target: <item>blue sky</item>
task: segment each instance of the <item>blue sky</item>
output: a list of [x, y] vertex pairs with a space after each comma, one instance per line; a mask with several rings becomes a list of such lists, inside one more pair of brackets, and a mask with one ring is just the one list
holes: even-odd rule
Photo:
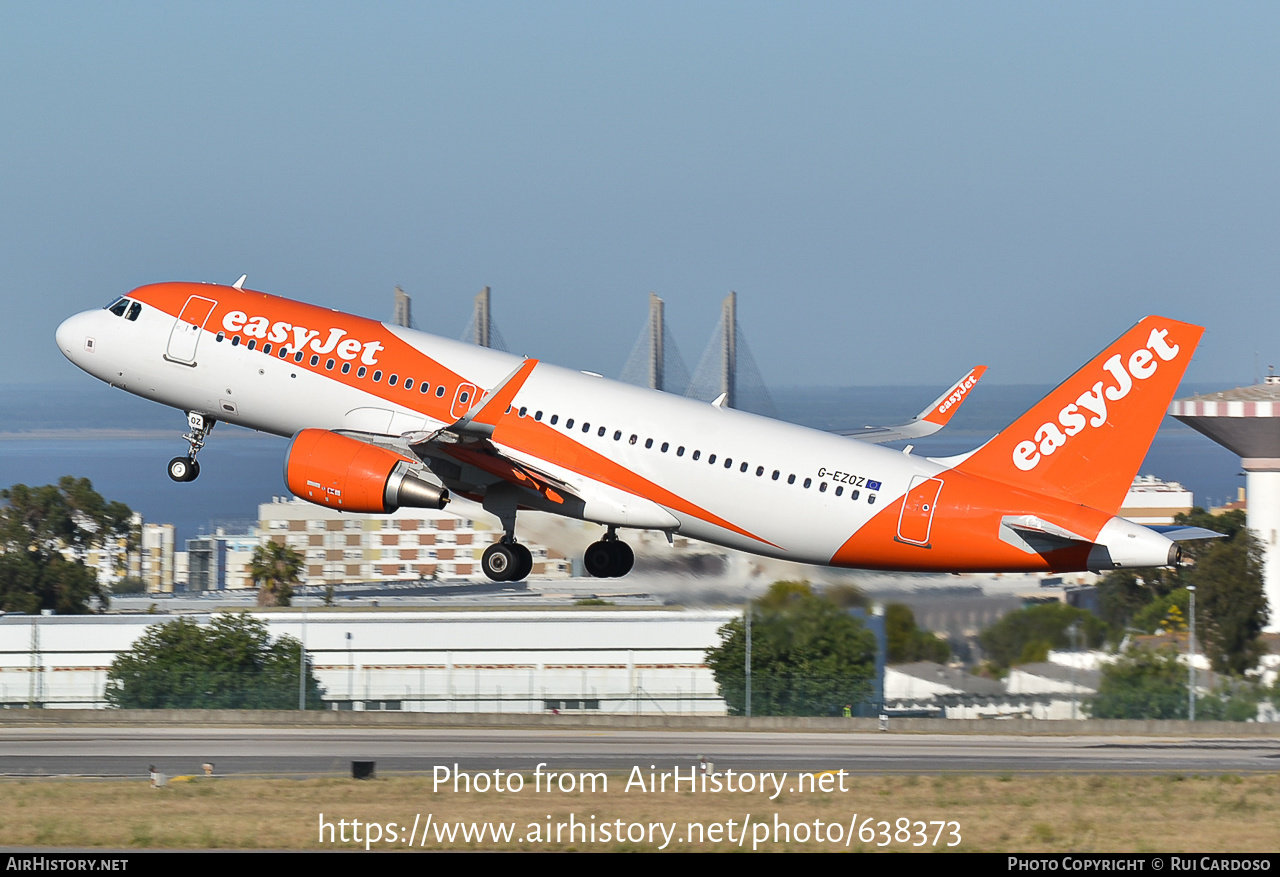
[[641, 329], [649, 290], [666, 299], [668, 322], [689, 365], [696, 363], [729, 289], [739, 292], [739, 321], [769, 385], [949, 383], [978, 361], [990, 364], [989, 383], [1051, 383], [1062, 378], [1146, 313], [1162, 313], [1209, 327], [1188, 380], [1251, 383], [1257, 364], [1280, 363], [1280, 136], [1280, 5], [1238, 3], [370, 3], [10, 3], [0, 5], [0, 260], [7, 318], [0, 322], [0, 381], [86, 381], [53, 346], [58, 320], [147, 282], [170, 279], [231, 281], [246, 272], [251, 287], [388, 319], [395, 284], [412, 294], [419, 327], [459, 337], [478, 289], [492, 286], [496, 320], [512, 351], [616, 375]]

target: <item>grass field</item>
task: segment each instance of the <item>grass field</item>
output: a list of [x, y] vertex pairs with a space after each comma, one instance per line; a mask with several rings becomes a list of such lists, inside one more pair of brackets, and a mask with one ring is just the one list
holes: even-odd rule
[[[155, 790], [146, 781], [12, 780], [0, 782], [0, 845], [73, 848], [222, 849], [364, 849], [370, 833], [383, 836], [372, 849], [409, 849], [407, 835], [417, 819], [412, 848], [606, 851], [639, 850], [946, 850], [1013, 852], [1273, 852], [1280, 849], [1280, 775], [1080, 775], [1039, 774], [846, 777], [844, 791], [783, 792], [771, 801], [768, 793], [624, 792], [628, 776], [609, 774], [607, 792], [535, 792], [531, 776], [520, 793], [434, 791], [429, 777], [397, 777], [367, 781], [331, 778], [306, 780], [181, 778]], [[446, 837], [454, 823], [511, 824], [511, 839], [494, 841], [489, 826], [483, 840]], [[328, 825], [321, 843], [321, 814]]]

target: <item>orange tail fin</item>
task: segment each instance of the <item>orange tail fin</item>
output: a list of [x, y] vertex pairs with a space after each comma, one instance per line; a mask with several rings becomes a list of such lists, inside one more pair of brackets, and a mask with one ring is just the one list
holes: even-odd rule
[[1202, 327], [1151, 315], [1137, 324], [998, 435], [956, 466], [957, 470], [1080, 503], [1113, 514], [1118, 511], [1158, 429], [1204, 331]]

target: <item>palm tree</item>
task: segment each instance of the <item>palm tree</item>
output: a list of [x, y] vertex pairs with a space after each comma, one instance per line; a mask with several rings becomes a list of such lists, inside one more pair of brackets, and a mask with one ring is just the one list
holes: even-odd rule
[[303, 562], [301, 556], [292, 548], [284, 544], [272, 541], [258, 546], [249, 565], [249, 572], [254, 582], [259, 586], [258, 605], [262, 607], [290, 606], [294, 586], [300, 583], [300, 574]]

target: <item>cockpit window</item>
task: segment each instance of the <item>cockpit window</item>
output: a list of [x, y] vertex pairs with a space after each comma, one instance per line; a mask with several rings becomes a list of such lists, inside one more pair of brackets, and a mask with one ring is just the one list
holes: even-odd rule
[[142, 307], [139, 302], [133, 301], [126, 297], [121, 297], [105, 308], [118, 317], [124, 317], [131, 321], [136, 321], [141, 311]]

